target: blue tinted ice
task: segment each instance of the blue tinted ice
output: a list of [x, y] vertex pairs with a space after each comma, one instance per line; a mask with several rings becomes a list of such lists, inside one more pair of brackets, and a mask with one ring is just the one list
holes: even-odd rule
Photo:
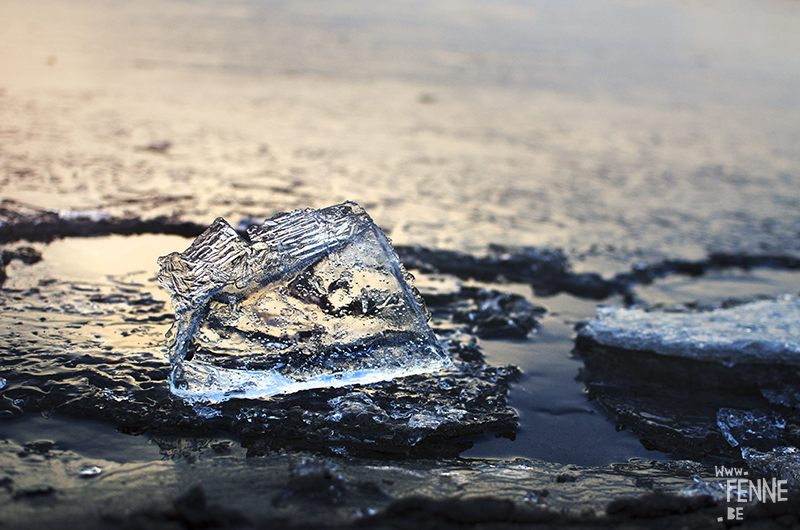
[[725, 363], [758, 362], [800, 363], [800, 298], [788, 294], [776, 300], [768, 300], [739, 305], [735, 307], [704, 312], [673, 312], [607, 307], [598, 308], [597, 318], [581, 329], [578, 334], [604, 345], [632, 350], [645, 350], [668, 355], [687, 357], [702, 360], [713, 360]]
[[764, 412], [756, 410], [741, 410], [729, 408], [720, 408], [717, 413], [717, 424], [724, 437], [732, 447], [743, 446], [761, 446], [781, 437], [786, 426], [786, 420], [772, 412]]
[[800, 450], [795, 447], [779, 447], [767, 452], [763, 452], [746, 447], [742, 447], [742, 457], [753, 471], [757, 473], [765, 476], [787, 481], [789, 487], [793, 489], [800, 487]]
[[160, 257], [159, 281], [171, 294], [177, 317], [170, 341], [171, 391], [190, 401], [216, 402], [236, 397], [257, 398], [312, 388], [375, 382], [402, 376], [436, 371], [451, 365], [428, 325], [426, 307], [384, 234], [359, 205], [349, 202], [319, 210], [298, 210], [276, 216], [248, 230], [245, 240], [224, 220], [219, 218], [183, 252]]

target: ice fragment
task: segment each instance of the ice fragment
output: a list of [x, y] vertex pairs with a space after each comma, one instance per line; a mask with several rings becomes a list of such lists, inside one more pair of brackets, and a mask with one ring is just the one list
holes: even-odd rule
[[539, 495], [537, 492], [533, 491], [528, 491], [522, 500], [527, 503], [535, 504], [539, 502]]
[[446, 409], [440, 406], [436, 406], [434, 411], [420, 411], [411, 416], [408, 423], [411, 428], [435, 429], [445, 422], [456, 422], [466, 415], [467, 411], [463, 409]]
[[701, 360], [711, 360], [729, 364], [745, 362], [800, 364], [800, 297], [785, 295], [776, 300], [759, 301], [725, 309], [718, 309], [706, 312], [679, 312], [647, 311], [640, 309], [625, 309], [614, 307], [598, 307], [597, 318], [579, 330], [579, 335], [604, 345], [632, 350], [647, 350], [662, 354], [685, 357]]
[[789, 486], [794, 489], [800, 488], [800, 450], [795, 447], [777, 447], [771, 451], [763, 452], [747, 447], [742, 447], [742, 458], [747, 462], [751, 469], [760, 474], [782, 480], [786, 480]]
[[8, 381], [4, 378], [0, 377], [0, 389], [4, 388], [6, 386], [7, 382]]
[[189, 401], [219, 402], [231, 398], [257, 398], [312, 388], [367, 383], [440, 370], [451, 364], [428, 325], [424, 301], [408, 282], [409, 278], [386, 237], [359, 205], [349, 202], [319, 210], [300, 210], [278, 215], [247, 231], [248, 240], [242, 237], [220, 217], [183, 252], [160, 257], [159, 281], [171, 294], [177, 317], [170, 342], [171, 390]]
[[800, 404], [800, 392], [795, 388], [785, 386], [778, 388], [766, 388], [759, 384], [759, 390], [762, 396], [774, 405], [780, 405], [792, 408], [797, 408]]
[[101, 467], [95, 466], [92, 466], [81, 469], [78, 474], [80, 478], [91, 478], [100, 475], [103, 471]]
[[206, 419], [210, 419], [216, 417], [222, 416], [224, 414], [218, 410], [200, 403], [194, 403], [193, 409], [196, 413], [199, 416]]
[[[680, 495], [687, 497], [710, 496], [718, 502], [723, 501], [728, 493], [728, 486], [724, 480], [709, 481], [694, 477], [693, 484], [680, 491]], [[730, 488], [731, 496], [738, 495], [738, 489], [733, 486]], [[747, 492], [742, 492], [743, 499]]]
[[774, 441], [782, 438], [787, 423], [783, 418], [773, 413], [768, 413], [757, 410], [748, 411], [729, 408], [720, 408], [717, 413], [717, 424], [724, 437], [732, 447], [743, 446], [771, 449], [775, 445]]

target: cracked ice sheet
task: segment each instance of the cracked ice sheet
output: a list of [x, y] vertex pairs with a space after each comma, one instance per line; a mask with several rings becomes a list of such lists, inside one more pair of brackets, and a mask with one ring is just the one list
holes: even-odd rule
[[758, 363], [800, 363], [800, 298], [790, 295], [784, 295], [775, 300], [753, 302], [731, 308], [700, 312], [670, 312], [612, 307], [598, 307], [597, 318], [578, 330], [580, 337], [590, 339], [600, 344], [630, 350], [645, 350], [667, 355], [732, 364], [743, 362]]

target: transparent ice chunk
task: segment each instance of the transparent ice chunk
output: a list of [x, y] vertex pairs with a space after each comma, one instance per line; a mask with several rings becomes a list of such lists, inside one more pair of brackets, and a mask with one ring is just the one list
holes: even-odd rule
[[646, 350], [667, 355], [681, 356], [701, 360], [711, 360], [730, 364], [742, 362], [800, 364], [800, 298], [788, 294], [776, 299], [743, 304], [735, 307], [704, 312], [681, 312], [647, 311], [640, 309], [625, 309], [614, 307], [600, 307], [597, 311], [597, 318], [578, 331], [580, 335], [604, 345], [632, 350]]
[[176, 315], [170, 346], [172, 392], [190, 401], [216, 402], [235, 397], [257, 398], [312, 388], [367, 383], [440, 370], [451, 364], [428, 325], [426, 307], [384, 234], [358, 204], [348, 202], [319, 210], [300, 210], [278, 215], [246, 231], [249, 241], [241, 236], [220, 217], [183, 252], [160, 257], [159, 282], [171, 293]]

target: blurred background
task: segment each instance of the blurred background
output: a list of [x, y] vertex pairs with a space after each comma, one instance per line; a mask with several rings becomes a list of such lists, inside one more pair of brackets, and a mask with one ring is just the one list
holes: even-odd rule
[[608, 273], [627, 268], [631, 262], [672, 257], [698, 259], [715, 250], [798, 254], [800, 245], [800, 3], [786, 0], [683, 1], [677, 0], [464, 1], [250, 0], [146, 0], [134, 3], [117, 0], [6, 0], [0, 6], [0, 197], [43, 208], [146, 217], [170, 215], [208, 225], [219, 214], [236, 223], [299, 207], [321, 207], [347, 200], [359, 201], [395, 242], [482, 253], [490, 243], [566, 247], [577, 267]]

